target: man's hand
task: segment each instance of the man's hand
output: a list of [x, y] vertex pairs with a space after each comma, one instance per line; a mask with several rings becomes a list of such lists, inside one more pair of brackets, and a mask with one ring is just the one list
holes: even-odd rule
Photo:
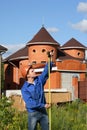
[[52, 57], [54, 52], [50, 51], [47, 52], [48, 57], [52, 58], [50, 57]]
[[45, 104], [45, 108], [47, 108], [47, 109], [51, 107], [51, 104]]
[[50, 56], [51, 58], [54, 54], [54, 52], [52, 51], [50, 51]]

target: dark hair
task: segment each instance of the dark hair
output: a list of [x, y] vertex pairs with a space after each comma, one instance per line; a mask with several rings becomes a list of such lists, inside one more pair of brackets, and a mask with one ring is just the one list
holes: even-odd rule
[[29, 72], [29, 71], [32, 67], [32, 65], [30, 65], [28, 69], [25, 77], [27, 81], [27, 76]]

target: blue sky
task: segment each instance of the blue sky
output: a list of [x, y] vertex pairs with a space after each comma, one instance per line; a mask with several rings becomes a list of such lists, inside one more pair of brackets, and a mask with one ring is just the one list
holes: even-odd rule
[[76, 39], [84, 45], [87, 46], [87, 0], [0, 0], [0, 45], [2, 45], [8, 48], [8, 50], [5, 54], [4, 56], [6, 57], [13, 53], [19, 49], [26, 45], [26, 43], [32, 39], [35, 34], [39, 31], [43, 24], [46, 29], [47, 29], [54, 39], [62, 45], [73, 37], [74, 38]]

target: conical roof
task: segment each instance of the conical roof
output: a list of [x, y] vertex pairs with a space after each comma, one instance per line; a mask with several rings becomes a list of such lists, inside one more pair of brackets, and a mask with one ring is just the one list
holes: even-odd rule
[[86, 49], [86, 46], [85, 46], [75, 39], [73, 38], [72, 38], [62, 46], [61, 49], [70, 49], [75, 48], [82, 49]]
[[27, 45], [40, 44], [50, 44], [59, 46], [60, 44], [55, 40], [54, 39], [48, 32], [45, 28], [46, 27], [42, 27], [36, 34], [32, 39], [33, 40], [30, 40], [27, 44]]

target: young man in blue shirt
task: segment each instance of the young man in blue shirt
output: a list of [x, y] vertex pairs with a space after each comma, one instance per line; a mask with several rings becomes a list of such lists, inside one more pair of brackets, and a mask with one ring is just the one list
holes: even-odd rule
[[[45, 66], [44, 70], [38, 77], [36, 74], [33, 68], [32, 69], [32, 65], [28, 70], [27, 75], [27, 81], [25, 81], [21, 89], [22, 96], [25, 102], [27, 111], [28, 111], [28, 129], [31, 130], [37, 130], [37, 124], [39, 121], [42, 130], [49, 130], [49, 123], [48, 116], [46, 110], [47, 108], [51, 107], [51, 105], [46, 103], [44, 92], [44, 86], [46, 82], [46, 81], [48, 78], [48, 62]], [[52, 52], [49, 52], [48, 56], [51, 58], [52, 58], [53, 54]], [[50, 70], [52, 69], [53, 63], [54, 62], [50, 62]]]

